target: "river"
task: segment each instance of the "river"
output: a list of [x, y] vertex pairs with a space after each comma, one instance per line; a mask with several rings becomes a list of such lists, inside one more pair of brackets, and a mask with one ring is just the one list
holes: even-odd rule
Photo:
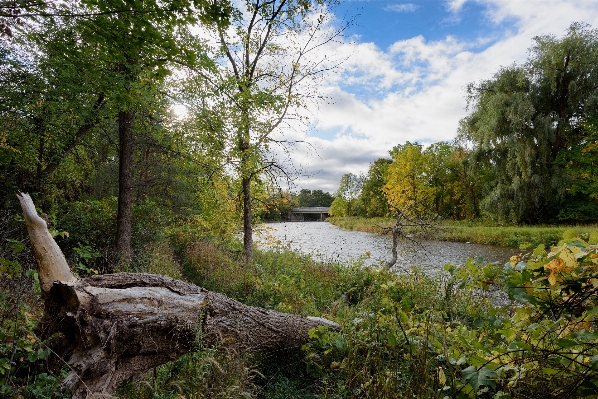
[[[391, 237], [372, 233], [345, 230], [325, 222], [282, 222], [261, 225], [261, 231], [256, 234], [256, 240], [261, 248], [285, 247], [295, 251], [311, 255], [316, 259], [326, 261], [351, 262], [357, 259], [362, 260], [365, 265], [374, 265], [390, 261], [392, 244]], [[417, 266], [431, 273], [442, 269], [445, 264], [449, 262], [458, 265], [463, 265], [469, 257], [480, 258], [487, 262], [497, 262], [504, 263], [508, 261], [510, 256], [522, 252], [516, 248], [509, 248], [484, 245], [430, 240], [421, 242], [421, 246], [411, 244], [404, 242], [400, 243], [398, 249], [399, 257], [395, 268], [408, 268], [412, 266]]]

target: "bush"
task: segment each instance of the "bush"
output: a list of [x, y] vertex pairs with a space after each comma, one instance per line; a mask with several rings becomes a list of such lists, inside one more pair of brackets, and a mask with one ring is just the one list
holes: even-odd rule
[[69, 246], [73, 247], [78, 243], [90, 246], [96, 249], [105, 248], [112, 248], [115, 244], [117, 207], [117, 197], [110, 197], [99, 200], [90, 200], [73, 202], [66, 205], [65, 211], [58, 219], [58, 225], [60, 229], [68, 232], [70, 236], [64, 240]]
[[53, 373], [60, 375], [60, 366], [54, 367], [50, 361], [50, 350], [38, 337], [35, 329], [42, 315], [43, 304], [39, 297], [40, 291], [34, 259], [26, 243], [26, 229], [22, 218], [6, 213], [0, 216], [0, 397], [6, 398], [13, 397], [58, 399], [68, 397], [68, 393], [61, 389], [59, 379]]

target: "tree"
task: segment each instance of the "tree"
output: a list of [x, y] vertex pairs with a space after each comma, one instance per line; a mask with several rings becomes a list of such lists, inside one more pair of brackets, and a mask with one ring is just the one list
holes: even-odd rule
[[[162, 85], [174, 62], [193, 66], [196, 55], [181, 46], [176, 35], [188, 24], [197, 22], [197, 8], [204, 19], [210, 19], [205, 8], [206, 4], [200, 1], [132, 2], [117, 0], [104, 1], [86, 0], [74, 5], [64, 5], [62, 15], [69, 17], [85, 15], [85, 18], [76, 18], [71, 28], [77, 36], [77, 46], [67, 48], [64, 54], [71, 59], [81, 63], [85, 59], [81, 49], [93, 47], [97, 59], [101, 60], [101, 68], [96, 68], [99, 75], [95, 77], [101, 84], [100, 90], [112, 107], [118, 133], [118, 160], [119, 164], [118, 181], [118, 202], [116, 244], [121, 263], [127, 263], [132, 257], [132, 236], [134, 193], [135, 155], [136, 136], [141, 130], [135, 126], [140, 123], [138, 116], [162, 100], [164, 89]], [[57, 19], [51, 15], [48, 19]]]
[[334, 197], [328, 192], [324, 192], [321, 190], [313, 190], [311, 196], [312, 197], [309, 206], [318, 207], [329, 207], [334, 199]]
[[331, 67], [327, 59], [314, 59], [311, 55], [342, 32], [338, 31], [330, 32], [323, 28], [330, 17], [327, 11], [332, 2], [322, 1], [277, 0], [272, 1], [250, 0], [242, 3], [241, 8], [234, 12], [233, 25], [230, 29], [218, 23], [212, 23], [210, 31], [218, 42], [215, 55], [220, 63], [216, 68], [202, 70], [197, 78], [210, 84], [212, 107], [219, 109], [219, 115], [226, 120], [228, 156], [235, 168], [241, 187], [240, 197], [243, 213], [244, 254], [248, 261], [253, 257], [252, 227], [253, 223], [252, 186], [265, 177], [271, 180], [290, 177], [282, 162], [278, 161], [274, 146], [280, 151], [288, 151], [293, 142], [284, 138], [281, 128], [303, 118], [295, 111], [304, 106], [306, 101], [318, 97], [306, 85]]
[[311, 190], [307, 189], [301, 189], [299, 193], [296, 197], [298, 206], [302, 207], [306, 207], [311, 206], [310, 203], [312, 198], [311, 197], [312, 195]]
[[[188, 61], [191, 58], [178, 47], [174, 35], [177, 27], [197, 20], [191, 14], [194, 3], [189, 2], [165, 2], [147, 1], [133, 4], [119, 0], [103, 1], [88, 0], [85, 3], [96, 16], [81, 23], [81, 29], [86, 40], [97, 45], [114, 62], [111, 66], [111, 80], [117, 84], [111, 91], [113, 100], [118, 108], [117, 121], [119, 136], [119, 185], [117, 227], [117, 250], [122, 262], [126, 263], [132, 259], [132, 225], [135, 128], [135, 120], [139, 108], [148, 97], [148, 92], [168, 74], [167, 63], [180, 57]], [[129, 8], [131, 12], [115, 14], [110, 12]]]
[[571, 184], [567, 191], [566, 199], [561, 207], [557, 217], [560, 221], [580, 223], [585, 223], [598, 220], [598, 114], [592, 114], [585, 117], [582, 123], [582, 135], [579, 141], [571, 145], [568, 151], [561, 151], [556, 159], [557, 164], [562, 167], [571, 179]]
[[[7, 145], [16, 151], [2, 151], [0, 165], [6, 172], [2, 193], [5, 202], [17, 188], [44, 193], [44, 201], [60, 198], [72, 199], [68, 191], [76, 185], [73, 178], [61, 172], [61, 166], [79, 149], [79, 145], [86, 140], [103, 121], [106, 116], [107, 100], [100, 89], [96, 73], [102, 66], [91, 47], [82, 45], [71, 24], [59, 21], [44, 20], [34, 28], [28, 29], [26, 33], [15, 35], [11, 41], [0, 41], [1, 66], [2, 70], [0, 94], [1, 102], [0, 109], [5, 129], [2, 134]], [[67, 55], [76, 47], [81, 53], [80, 59], [75, 60]]]
[[[445, 141], [432, 144], [424, 150], [427, 166], [428, 185], [430, 189], [430, 193], [434, 211], [438, 216], [456, 219], [469, 218], [474, 218], [479, 215], [479, 204], [483, 189], [487, 183], [487, 168], [484, 164], [473, 159], [465, 149], [457, 144], [450, 144]], [[471, 167], [476, 166], [477, 170]]]
[[260, 217], [264, 220], [271, 221], [276, 221], [287, 220], [289, 214], [293, 207], [297, 206], [297, 201], [289, 191], [284, 191], [279, 188], [271, 187], [269, 196], [264, 205], [264, 209], [261, 213]]
[[476, 158], [476, 154], [459, 145], [455, 145], [454, 150], [446, 160], [451, 172], [450, 179], [450, 184], [452, 188], [451, 204], [452, 208], [449, 214], [442, 216], [450, 216], [459, 219], [474, 219], [480, 216], [480, 204], [483, 197], [489, 190], [490, 181], [493, 179], [493, 171], [492, 166], [488, 160], [480, 157]]
[[358, 176], [352, 173], [342, 175], [339, 188], [335, 194], [335, 199], [331, 205], [330, 214], [333, 216], [355, 216], [359, 203], [359, 198], [363, 185], [364, 176]]
[[334, 197], [327, 192], [323, 192], [322, 190], [316, 190], [302, 189], [296, 197], [297, 201], [297, 206], [304, 207], [329, 207], [334, 199]]
[[377, 217], [386, 216], [389, 212], [389, 205], [382, 189], [386, 182], [388, 166], [393, 162], [389, 159], [383, 158], [379, 158], [371, 164], [367, 175], [364, 180], [363, 187], [361, 193], [361, 203], [363, 204], [365, 217]]
[[[56, 200], [69, 202], [78, 199], [68, 193], [62, 186], [81, 194], [93, 191], [100, 185], [103, 196], [118, 194], [116, 246], [123, 263], [132, 257], [133, 213], [135, 202], [147, 200], [148, 194], [160, 192], [159, 198], [182, 210], [182, 202], [174, 201], [166, 186], [192, 179], [181, 179], [184, 161], [173, 160], [175, 139], [167, 141], [170, 119], [169, 103], [165, 101], [168, 88], [163, 84], [174, 64], [194, 67], [200, 58], [196, 48], [189, 49], [186, 41], [179, 36], [188, 24], [196, 22], [198, 18], [226, 23], [227, 12], [212, 13], [205, 1], [134, 2], [114, 0], [90, 1], [51, 4], [41, 11], [29, 13], [28, 17], [39, 17], [39, 23], [24, 26], [10, 43], [1, 43], [21, 50], [22, 54], [7, 56], [7, 69], [15, 72], [4, 76], [14, 81], [1, 88], [0, 98], [11, 100], [1, 112], [11, 118], [6, 151], [2, 150], [0, 167], [18, 171], [6, 174], [7, 197], [18, 188], [35, 192], [45, 192], [44, 200], [52, 195]], [[112, 174], [115, 159], [120, 167], [114, 180]], [[74, 156], [77, 160], [85, 168], [73, 167]], [[22, 143], [23, 152], [12, 143]], [[115, 182], [119, 188], [116, 192], [110, 188]], [[158, 164], [158, 158], [171, 160]], [[172, 173], [175, 163], [179, 173]], [[19, 63], [19, 69], [10, 68]], [[170, 167], [170, 174], [163, 172]]]
[[431, 206], [431, 189], [428, 183], [427, 161], [421, 144], [407, 142], [403, 145], [397, 145], [391, 152], [394, 161], [388, 167], [388, 179], [383, 189], [392, 211], [397, 212], [407, 211], [406, 216], [423, 215], [429, 213]]
[[468, 101], [472, 111], [471, 115], [462, 120], [459, 134], [462, 141], [473, 143], [477, 158], [487, 158], [494, 168], [494, 179], [490, 193], [484, 198], [483, 207], [487, 212], [501, 219], [521, 223], [531, 223], [554, 220], [564, 199], [571, 180], [565, 169], [556, 161], [561, 153], [568, 151], [582, 139], [582, 123], [586, 115], [594, 114], [598, 105], [598, 32], [585, 25], [577, 23], [571, 25], [562, 40], [551, 36], [536, 37], [527, 62], [523, 67], [515, 65], [501, 69], [493, 79], [470, 85]]

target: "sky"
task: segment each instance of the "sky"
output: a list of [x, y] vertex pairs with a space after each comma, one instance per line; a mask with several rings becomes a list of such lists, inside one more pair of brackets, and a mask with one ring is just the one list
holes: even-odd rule
[[369, 0], [344, 0], [334, 11], [336, 18], [331, 24], [338, 26], [345, 20], [355, 17], [355, 21], [340, 39], [325, 49], [328, 53], [337, 55], [344, 60], [340, 68], [324, 77], [317, 89], [327, 100], [309, 106], [310, 123], [299, 135], [309, 144], [293, 154], [293, 162], [300, 169], [291, 191], [322, 189], [333, 194], [336, 190], [344, 173], [367, 174], [370, 163], [381, 157], [389, 158], [388, 152], [396, 145], [410, 141], [427, 145], [440, 141], [450, 141], [455, 138], [460, 120], [467, 115], [465, 89], [468, 84], [491, 78], [501, 67], [525, 62], [534, 37], [546, 35], [563, 37], [572, 22], [584, 22], [598, 29], [598, 0], [427, 0], [415, 1]]

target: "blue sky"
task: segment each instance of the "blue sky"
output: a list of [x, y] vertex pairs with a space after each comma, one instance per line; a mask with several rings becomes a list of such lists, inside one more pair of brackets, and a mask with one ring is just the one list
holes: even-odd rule
[[446, 2], [433, 0], [402, 2], [383, 0], [361, 1], [351, 0], [342, 3], [336, 11], [337, 15], [354, 15], [359, 14], [355, 24], [350, 28], [350, 33], [359, 36], [361, 41], [368, 42], [373, 42], [383, 49], [387, 48], [398, 40], [405, 40], [420, 35], [424, 35], [426, 39], [432, 41], [441, 40], [449, 35], [455, 36], [465, 39], [475, 40], [481, 36], [487, 36], [493, 33], [499, 38], [504, 23], [497, 26], [488, 25], [483, 16], [487, 8], [478, 3], [464, 3], [458, 13], [452, 13]]
[[585, 22], [598, 29], [598, 0], [434, 0], [412, 1], [370, 0], [366, 1], [345, 1], [334, 10], [337, 27], [343, 18], [359, 14], [343, 39], [322, 51], [347, 59], [340, 70], [327, 76], [317, 89], [330, 100], [309, 109], [311, 123], [310, 128], [300, 133], [311, 145], [305, 152], [298, 151], [295, 156], [296, 163], [302, 167], [302, 174], [295, 182], [294, 190], [305, 188], [335, 192], [343, 173], [366, 173], [371, 162], [380, 157], [386, 157], [393, 146], [409, 141], [417, 141], [424, 144], [445, 140], [450, 141], [455, 137], [460, 119], [467, 115], [464, 88], [469, 83], [491, 78], [501, 66], [525, 62], [534, 36], [551, 34], [561, 38], [572, 22]]

